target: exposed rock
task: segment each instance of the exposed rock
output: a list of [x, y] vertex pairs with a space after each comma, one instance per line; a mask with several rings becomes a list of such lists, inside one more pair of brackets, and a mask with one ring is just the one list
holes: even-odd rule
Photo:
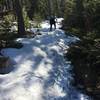
[[10, 61], [9, 57], [0, 57], [0, 68], [4, 68], [9, 66], [10, 65]]
[[0, 74], [6, 74], [12, 71], [14, 68], [11, 61], [9, 57], [0, 57]]

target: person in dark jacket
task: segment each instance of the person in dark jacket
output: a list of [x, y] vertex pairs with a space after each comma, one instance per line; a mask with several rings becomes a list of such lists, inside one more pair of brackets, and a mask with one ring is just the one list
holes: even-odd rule
[[54, 25], [55, 30], [56, 28], [56, 22], [55, 17], [52, 16], [50, 19], [50, 31], [52, 31], [52, 26]]

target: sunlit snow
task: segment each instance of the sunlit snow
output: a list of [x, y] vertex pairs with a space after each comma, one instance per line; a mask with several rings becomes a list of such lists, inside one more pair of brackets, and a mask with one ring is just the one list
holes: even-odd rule
[[[9, 56], [14, 63], [12, 67], [13, 67], [13, 69], [10, 73], [2, 75], [0, 75], [0, 100], [89, 100], [87, 96], [82, 94], [73, 87], [72, 87], [70, 83], [72, 79], [73, 79], [71, 74], [70, 71], [72, 67], [70, 62], [69, 61], [65, 61], [64, 57], [64, 53], [66, 48], [69, 48], [69, 44], [76, 41], [78, 38], [65, 35], [64, 31], [63, 31], [59, 29], [54, 30], [51, 32], [49, 32], [49, 26], [48, 21], [46, 21], [41, 24], [42, 28], [41, 27], [40, 31], [42, 34], [43, 35], [38, 35], [34, 38], [21, 38], [17, 39], [17, 41], [23, 43], [23, 48], [19, 49], [7, 48], [9, 49], [4, 49], [3, 52], [5, 56]], [[57, 28], [62, 26], [57, 24]], [[58, 19], [58, 21], [63, 20], [62, 18], [60, 19]], [[35, 28], [31, 29], [34, 30], [34, 29]]]

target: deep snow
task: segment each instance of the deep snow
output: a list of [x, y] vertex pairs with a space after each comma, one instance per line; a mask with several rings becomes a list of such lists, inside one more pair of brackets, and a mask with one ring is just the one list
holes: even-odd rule
[[[67, 61], [65, 61], [64, 57], [64, 53], [66, 48], [69, 48], [68, 44], [69, 44], [76, 41], [79, 38], [74, 37], [66, 36], [63, 30], [57, 29], [55, 31], [49, 32], [49, 25], [46, 20], [46, 22], [41, 23], [42, 27], [41, 31], [42, 35], [38, 35], [34, 38], [20, 38], [16, 40], [22, 43], [23, 43], [24, 47], [20, 49], [14, 49], [10, 48], [6, 49], [3, 50], [4, 55], [9, 56], [13, 61], [14, 62], [13, 69], [10, 73], [4, 75], [0, 75], [0, 100], [89, 100], [87, 96], [82, 94], [73, 87], [71, 85], [72, 75], [70, 72], [71, 68], [72, 70], [71, 62]], [[57, 27], [60, 27], [60, 25], [57, 25]], [[34, 30], [33, 28], [32, 31]]]

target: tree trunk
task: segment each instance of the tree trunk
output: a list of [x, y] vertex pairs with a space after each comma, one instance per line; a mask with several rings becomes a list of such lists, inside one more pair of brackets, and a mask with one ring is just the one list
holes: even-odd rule
[[16, 13], [18, 25], [18, 32], [20, 35], [24, 35], [25, 33], [25, 28], [23, 16], [22, 9], [21, 5], [19, 0], [14, 0], [14, 5], [15, 9], [14, 7]]
[[51, 0], [48, 0], [48, 6], [49, 16], [53, 15], [52, 14], [52, 10], [51, 5], [52, 7]]
[[61, 0], [60, 3], [60, 17], [64, 17], [66, 5], [66, 0]]

